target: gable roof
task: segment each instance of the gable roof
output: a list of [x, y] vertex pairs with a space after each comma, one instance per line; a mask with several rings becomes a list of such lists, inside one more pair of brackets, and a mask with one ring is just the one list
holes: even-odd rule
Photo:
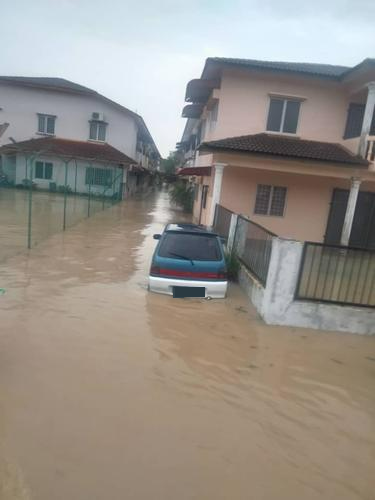
[[253, 59], [230, 58], [214, 57], [209, 57], [206, 60], [202, 75], [202, 78], [212, 78], [209, 71], [210, 67], [224, 64], [233, 66], [287, 73], [299, 74], [335, 80], [342, 80], [348, 75], [366, 66], [370, 66], [375, 68], [375, 58], [367, 58], [358, 64], [352, 67], [340, 65], [336, 65], [315, 63], [296, 62], [274, 61], [265, 61]]
[[247, 153], [262, 154], [293, 158], [314, 160], [333, 163], [339, 163], [347, 166], [368, 167], [368, 161], [352, 153], [340, 144], [301, 139], [263, 133], [258, 134], [234, 137], [202, 143], [199, 147], [199, 151], [208, 151], [213, 152], [221, 151]]
[[97, 94], [97, 92], [84, 86], [78, 84], [70, 81], [63, 78], [49, 77], [32, 77], [10, 76], [0, 76], [0, 82], [10, 83], [25, 86], [29, 86], [48, 89], [55, 90], [75, 92], [83, 93], [88, 94]]
[[42, 137], [44, 138], [33, 139], [5, 145], [0, 148], [0, 153], [10, 154], [13, 153], [29, 153], [51, 156], [56, 156], [68, 159], [81, 159], [94, 161], [115, 163], [121, 165], [128, 165], [135, 164], [137, 162], [120, 151], [106, 143], [100, 143], [70, 140], [51, 137]]
[[106, 97], [94, 90], [76, 83], [63, 78], [51, 77], [34, 77], [12, 76], [0, 76], [0, 82], [26, 87], [30, 87], [54, 91], [69, 93], [74, 93], [84, 95], [93, 96], [133, 116], [138, 126], [143, 137], [146, 137], [152, 144], [159, 159], [161, 156], [151, 135], [143, 119], [140, 115], [129, 109]]
[[264, 61], [252, 59], [226, 58], [215, 57], [207, 59], [206, 63], [213, 62], [222, 63], [239, 66], [243, 66], [251, 68], [269, 69], [275, 71], [302, 73], [333, 78], [338, 78], [351, 68], [346, 66], [325, 64], [291, 62], [273, 61]]

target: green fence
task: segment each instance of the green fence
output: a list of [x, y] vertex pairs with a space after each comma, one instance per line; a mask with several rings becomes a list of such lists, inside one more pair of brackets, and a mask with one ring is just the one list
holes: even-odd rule
[[0, 261], [15, 254], [27, 248], [31, 248], [53, 234], [65, 230], [80, 221], [121, 201], [124, 178], [124, 169], [116, 165], [77, 161], [73, 159], [66, 159], [55, 161], [41, 160], [37, 157], [28, 156], [20, 166], [18, 161], [17, 168], [12, 160], [7, 164], [4, 158], [0, 170], [0, 232], [1, 236], [0, 253]]

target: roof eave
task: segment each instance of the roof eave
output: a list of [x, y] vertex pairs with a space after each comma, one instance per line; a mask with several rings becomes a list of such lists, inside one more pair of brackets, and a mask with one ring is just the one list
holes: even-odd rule
[[360, 163], [354, 162], [347, 162], [328, 159], [321, 159], [308, 157], [296, 156], [285, 155], [273, 153], [269, 153], [257, 151], [247, 151], [225, 147], [210, 146], [206, 143], [202, 143], [197, 150], [207, 153], [226, 153], [244, 155], [258, 155], [264, 157], [272, 158], [276, 157], [294, 161], [310, 161], [319, 163], [330, 164], [334, 164], [342, 167], [351, 168], [360, 168], [368, 170], [370, 163], [366, 160]]

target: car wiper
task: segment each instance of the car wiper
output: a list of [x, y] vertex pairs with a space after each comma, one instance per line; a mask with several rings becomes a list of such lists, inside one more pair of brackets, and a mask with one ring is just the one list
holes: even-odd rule
[[185, 260], [186, 260], [190, 261], [192, 265], [194, 265], [194, 261], [190, 258], [185, 255], [180, 254], [171, 252], [167, 252], [169, 253], [169, 255], [184, 259]]

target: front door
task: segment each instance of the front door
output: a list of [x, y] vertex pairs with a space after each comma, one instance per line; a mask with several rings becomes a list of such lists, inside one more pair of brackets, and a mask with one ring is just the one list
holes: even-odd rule
[[[352, 228], [349, 244], [349, 246], [375, 249], [375, 193], [369, 192], [359, 192]], [[326, 244], [340, 244], [340, 240], [345, 217], [346, 209], [350, 191], [341, 189], [334, 189], [332, 197], [331, 206], [325, 238]]]

